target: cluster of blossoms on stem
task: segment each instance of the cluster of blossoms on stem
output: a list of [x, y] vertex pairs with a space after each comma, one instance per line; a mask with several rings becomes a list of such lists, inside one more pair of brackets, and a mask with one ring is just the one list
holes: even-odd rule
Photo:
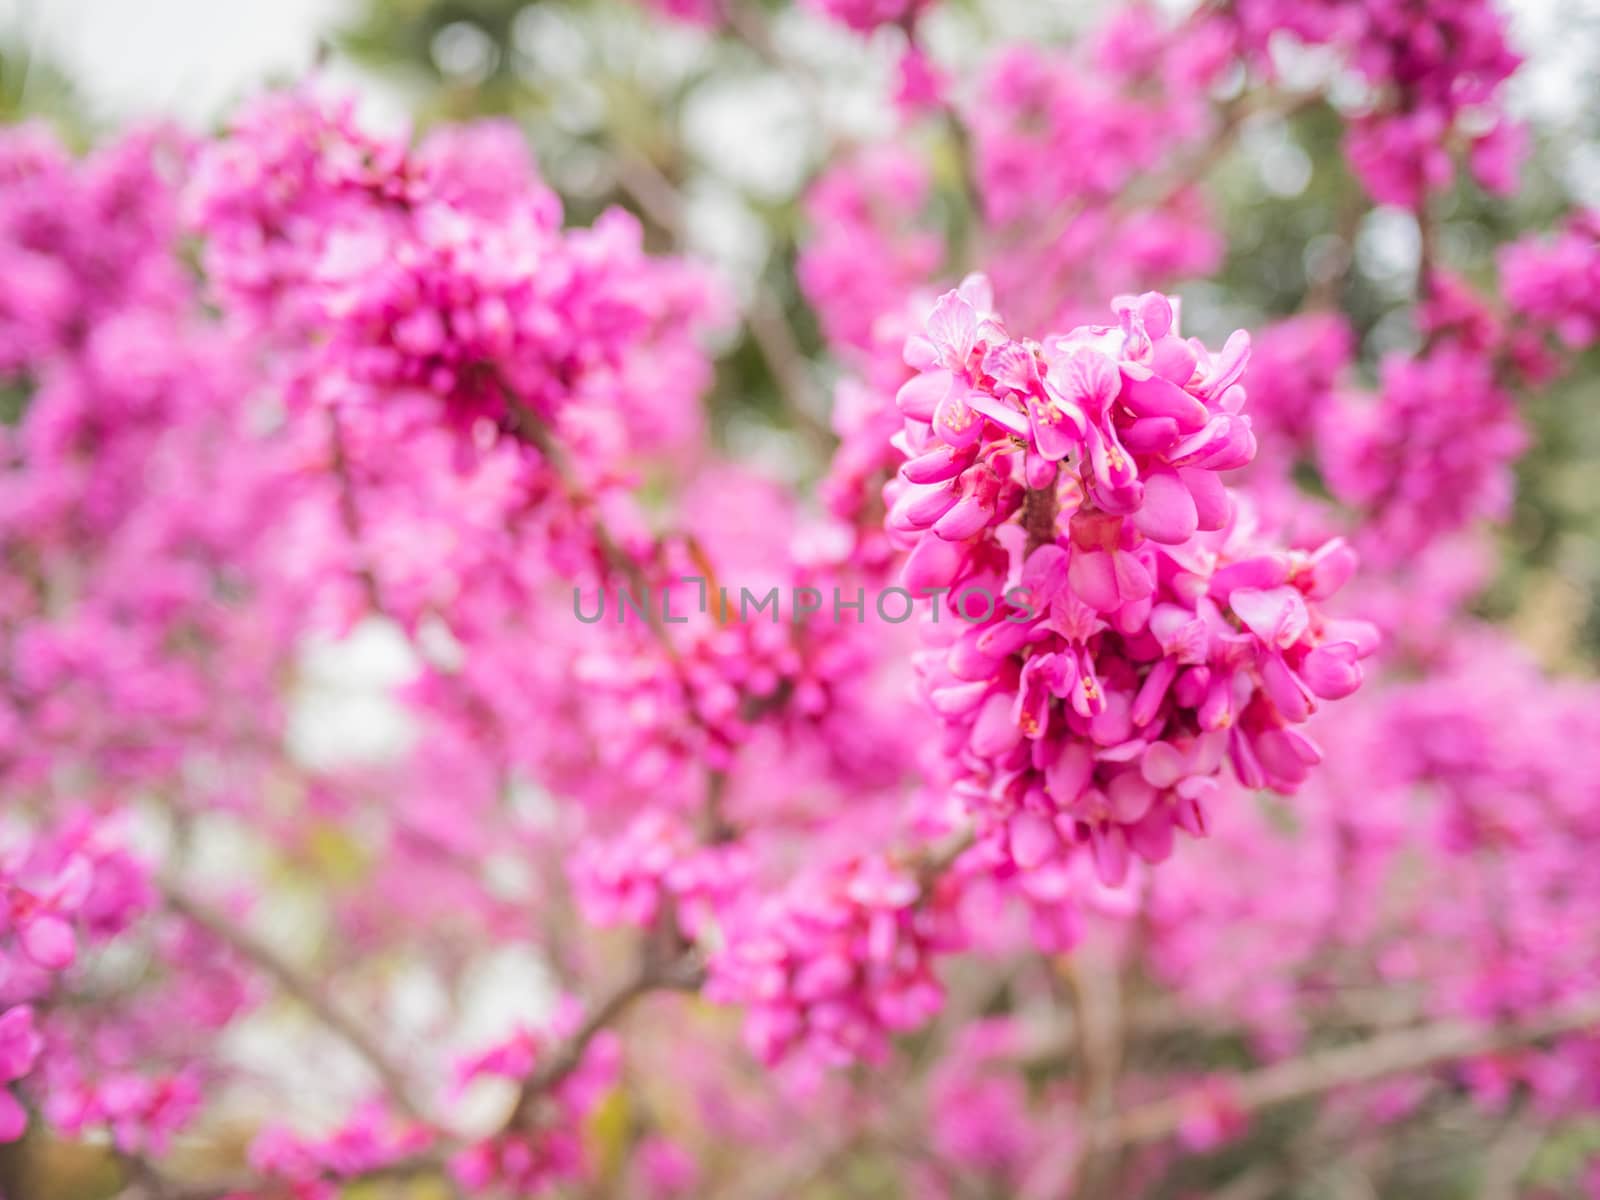
[[941, 299], [906, 356], [921, 373], [901, 390], [903, 465], [887, 523], [910, 547], [903, 579], [914, 592], [942, 589], [960, 612], [975, 591], [989, 596], [985, 621], [928, 628], [935, 641], [919, 658], [920, 687], [941, 722], [951, 784], [1020, 869], [1036, 868], [1085, 845], [1106, 882], [1120, 882], [1134, 853], [1154, 863], [1170, 854], [1174, 829], [1203, 834], [1225, 761], [1241, 784], [1292, 792], [1322, 755], [1301, 727], [1320, 701], [1354, 692], [1377, 635], [1366, 623], [1331, 619], [1319, 609], [1355, 569], [1354, 553], [1337, 539], [1310, 553], [1274, 549], [1237, 507], [1220, 474], [1247, 465], [1256, 450], [1238, 381], [1248, 361], [1249, 337], [1237, 332], [1220, 354], [1178, 336], [1171, 301], [1155, 292], [1117, 302], [1118, 325], [1080, 328], [1038, 343], [1013, 339], [990, 311], [985, 282], [975, 278]]
[[[272, 1124], [264, 1127], [251, 1143], [249, 1157], [251, 1168], [277, 1186], [287, 1187], [293, 1200], [336, 1200], [344, 1181], [389, 1169], [430, 1148], [432, 1137], [428, 1130], [409, 1122], [399, 1121], [380, 1103], [368, 1103], [359, 1108], [338, 1128], [323, 1136], [307, 1137], [283, 1125]], [[242, 1193], [234, 1200], [254, 1200], [248, 1193]]]
[[[1031, 326], [1063, 327], [1099, 314], [1106, 295], [1206, 273], [1219, 264], [1223, 248], [1202, 196], [1187, 178], [1170, 178], [1172, 167], [1215, 130], [1209, 90], [1228, 61], [1204, 34], [1192, 34], [1138, 9], [1119, 12], [1083, 46], [1054, 53], [1025, 44], [993, 53], [962, 116], [973, 140], [973, 177], [988, 238], [984, 264], [1004, 309]], [[1155, 192], [1148, 204], [1129, 206], [1124, 196], [1135, 185]]]
[[[1600, 902], [1591, 873], [1561, 847], [1593, 836], [1598, 809], [1593, 764], [1569, 753], [1594, 737], [1595, 690], [1591, 681], [1551, 682], [1503, 637], [1481, 628], [1457, 625], [1452, 649], [1423, 677], [1386, 686], [1365, 705], [1342, 708], [1322, 728], [1331, 762], [1286, 814], [1246, 804], [1219, 818], [1214, 840], [1152, 879], [1148, 933], [1152, 967], [1192, 1005], [1198, 1022], [1209, 1012], [1244, 1020], [1263, 1053], [1276, 1058], [1299, 1049], [1319, 1019], [1365, 989], [1384, 989], [1435, 1015], [1495, 1022], [1549, 1010], [1586, 997], [1593, 985], [1593, 942]], [[1498, 1109], [1515, 1087], [1526, 1087], [1548, 1112], [1587, 1111], [1596, 1099], [1584, 1073], [1600, 1051], [1592, 1034], [1560, 1038], [1547, 1049], [1504, 1053], [1467, 1063], [1463, 1077], [1480, 1104]], [[1303, 881], [1291, 891], [1274, 885], [1267, 864], [1293, 852]], [[1410, 1109], [1387, 1109], [1376, 1092], [1367, 1101], [1375, 1118], [1393, 1121]]]
[[1562, 231], [1552, 238], [1530, 238], [1510, 245], [1500, 255], [1502, 285], [1509, 304], [1524, 318], [1552, 331], [1570, 350], [1582, 350], [1600, 340], [1600, 211], [1589, 210], [1573, 214]]
[[820, 316], [825, 337], [839, 350], [871, 351], [879, 325], [893, 316], [938, 268], [945, 252], [942, 241], [934, 232], [906, 222], [906, 213], [921, 213], [931, 193], [931, 177], [923, 159], [900, 144], [881, 144], [868, 147], [830, 166], [806, 192], [805, 212], [815, 232], [799, 253], [796, 268], [799, 285]]
[[1503, 113], [1503, 86], [1521, 62], [1507, 41], [1505, 13], [1487, 0], [1379, 0], [1373, 3], [1346, 4], [1333, 0], [1244, 0], [1215, 17], [1237, 33], [1245, 51], [1270, 60], [1274, 39], [1288, 37], [1306, 45], [1336, 47], [1369, 91], [1368, 99], [1350, 123], [1346, 147], [1353, 169], [1378, 201], [1415, 209], [1427, 195], [1447, 190], [1453, 177], [1452, 145], [1465, 147], [1472, 173], [1482, 185], [1502, 195], [1515, 190], [1526, 132]]
[[707, 996], [746, 1007], [745, 1040], [760, 1060], [773, 1065], [793, 1055], [811, 1068], [884, 1061], [892, 1035], [919, 1027], [939, 1011], [944, 996], [931, 967], [935, 956], [958, 948], [961, 934], [949, 889], [921, 881], [913, 871], [873, 855], [801, 875], [785, 892], [768, 900], [729, 929], [727, 948], [712, 959]]
[[1508, 392], [1496, 381], [1494, 363], [1463, 347], [1443, 346], [1424, 358], [1392, 357], [1384, 362], [1375, 404], [1344, 404], [1339, 420], [1326, 424], [1319, 454], [1330, 487], [1340, 500], [1370, 515], [1363, 531], [1363, 552], [1395, 559], [1415, 552], [1443, 532], [1459, 528], [1478, 516], [1499, 520], [1508, 515], [1512, 489], [1511, 465], [1526, 446], [1527, 436]]
[[581, 847], [572, 868], [574, 889], [586, 918], [599, 927], [628, 925], [650, 929], [669, 904], [685, 936], [693, 938], [748, 887], [751, 868], [749, 849], [736, 843], [704, 846], [687, 825], [667, 814], [649, 811], [632, 821], [617, 839], [590, 842]]
[[[113, 1024], [100, 1031], [52, 1007], [86, 954], [126, 935], [150, 913], [156, 901], [147, 866], [123, 847], [110, 824], [85, 811], [53, 828], [8, 836], [0, 855], [0, 1077], [13, 1089], [20, 1081], [58, 1129], [73, 1131], [96, 1126], [109, 1127], [120, 1149], [164, 1148], [170, 1135], [191, 1117], [199, 1102], [195, 1073], [182, 1067], [155, 1077], [129, 1068], [123, 1061], [128, 1045]], [[13, 1141], [24, 1133], [27, 1117], [12, 1090], [0, 1091], [0, 1141]], [[130, 1029], [139, 1019], [125, 1013]]]
[[[476, 1192], [499, 1186], [530, 1195], [563, 1181], [581, 1177], [585, 1168], [583, 1121], [617, 1080], [621, 1050], [616, 1034], [608, 1032], [597, 1036], [584, 1050], [577, 1065], [538, 1097], [535, 1111], [523, 1114], [520, 1100], [509, 1127], [477, 1142], [452, 1159], [451, 1173], [462, 1186]], [[457, 1085], [464, 1087], [479, 1079], [498, 1079], [521, 1083], [529, 1079], [576, 1029], [581, 1014], [576, 1005], [563, 1004], [546, 1030], [536, 1034], [522, 1029], [504, 1041], [457, 1064]]]
[[[323, 99], [308, 90], [271, 95], [243, 112], [228, 135], [201, 153], [188, 194], [191, 224], [206, 240], [206, 267], [230, 316], [257, 326], [279, 345], [311, 349], [289, 356], [287, 389], [308, 402], [358, 409], [430, 398], [442, 407], [448, 423], [469, 434], [478, 419], [502, 424], [523, 412], [554, 427], [590, 475], [602, 478], [635, 453], [692, 440], [699, 430], [696, 400], [709, 378], [695, 335], [717, 316], [722, 302], [701, 270], [644, 254], [637, 220], [613, 209], [588, 229], [562, 230], [560, 201], [536, 176], [521, 137], [507, 125], [442, 130], [416, 146], [368, 131], [348, 104]], [[647, 390], [659, 401], [642, 410], [629, 400]]]

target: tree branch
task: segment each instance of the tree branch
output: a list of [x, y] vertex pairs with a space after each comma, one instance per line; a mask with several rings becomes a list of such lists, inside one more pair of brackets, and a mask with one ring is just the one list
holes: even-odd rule
[[405, 1074], [361, 1024], [338, 1007], [329, 995], [266, 942], [191, 895], [172, 880], [161, 880], [159, 885], [168, 907], [213, 935], [268, 976], [285, 993], [295, 999], [325, 1027], [346, 1042], [376, 1076], [399, 1109], [414, 1120], [426, 1119], [411, 1095]]
[[[1230, 1099], [1247, 1112], [1317, 1095], [1336, 1088], [1367, 1083], [1468, 1058], [1520, 1048], [1547, 1038], [1600, 1028], [1600, 996], [1524, 1020], [1489, 1027], [1461, 1020], [1445, 1021], [1430, 1027], [1381, 1034], [1361, 1043], [1326, 1050], [1234, 1078], [1230, 1084]], [[1087, 1149], [1099, 1150], [1158, 1141], [1174, 1134], [1194, 1110], [1195, 1094], [1185, 1093], [1132, 1108], [1089, 1126]]]
[[643, 957], [638, 970], [595, 1004], [580, 1027], [525, 1081], [505, 1127], [508, 1132], [530, 1124], [540, 1098], [559, 1085], [579, 1067], [589, 1047], [600, 1034], [621, 1019], [634, 1003], [646, 995], [659, 990], [695, 991], [702, 985], [705, 972], [698, 955], [691, 951], [664, 965], [647, 952]]

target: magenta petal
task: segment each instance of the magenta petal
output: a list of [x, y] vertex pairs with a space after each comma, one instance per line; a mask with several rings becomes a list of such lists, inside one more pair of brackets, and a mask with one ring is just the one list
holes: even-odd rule
[[931, 422], [939, 406], [951, 389], [954, 379], [949, 371], [937, 370], [918, 375], [904, 384], [896, 394], [896, 405], [905, 416], [914, 420]]
[[1078, 599], [1099, 612], [1111, 612], [1120, 606], [1120, 600], [1112, 556], [1102, 551], [1075, 550], [1072, 554], [1068, 569], [1069, 586]]
[[1157, 790], [1136, 770], [1126, 770], [1111, 781], [1105, 790], [1114, 819], [1123, 824], [1131, 824], [1142, 818], [1154, 802]]
[[1067, 361], [1061, 385], [1068, 399], [1075, 401], [1092, 414], [1103, 413], [1120, 392], [1122, 384], [1120, 372], [1110, 358], [1094, 349], [1078, 348]]
[[1184, 776], [1185, 770], [1184, 756], [1169, 742], [1154, 742], [1144, 752], [1140, 767], [1143, 777], [1154, 787], [1164, 789], [1172, 787]]
[[914, 596], [929, 590], [949, 586], [967, 564], [967, 551], [964, 546], [935, 537], [923, 537], [911, 552], [904, 565], [901, 579], [904, 585]]
[[1198, 355], [1192, 343], [1178, 337], [1161, 337], [1153, 344], [1149, 361], [1150, 368], [1159, 376], [1181, 387], [1189, 383], [1193, 377], [1198, 363]]
[[70, 925], [58, 917], [47, 915], [32, 920], [21, 931], [21, 944], [24, 951], [33, 962], [46, 970], [61, 971], [71, 966], [76, 959], [76, 941]]
[[1139, 295], [1136, 304], [1136, 310], [1148, 337], [1157, 342], [1166, 338], [1173, 328], [1175, 321], [1175, 315], [1171, 300], [1165, 295], [1155, 290]]
[[1189, 431], [1201, 430], [1205, 425], [1209, 414], [1204, 404], [1175, 384], [1157, 375], [1137, 380], [1124, 372], [1122, 395], [1123, 403], [1139, 417], [1165, 417], [1173, 419], [1182, 430]]
[[1132, 706], [1130, 716], [1135, 725], [1141, 727], [1149, 724], [1159, 712], [1178, 670], [1178, 664], [1175, 658], [1163, 657], [1150, 672], [1142, 683]]
[[944, 444], [937, 444], [933, 449], [905, 463], [901, 468], [901, 475], [912, 484], [934, 484], [947, 481], [961, 474], [972, 461], [972, 454]]
[[[976, 648], [984, 654], [994, 658], [1003, 658], [1019, 650], [1033, 635], [1036, 628], [1033, 624], [1003, 620], [983, 629], [976, 640]], [[1040, 661], [1037, 657], [1029, 662]]]
[[950, 541], [962, 541], [972, 537], [984, 529], [994, 517], [994, 510], [974, 496], [968, 496], [949, 509], [933, 526], [933, 531], [940, 537]]
[[1013, 718], [1014, 696], [997, 692], [989, 697], [983, 704], [971, 734], [970, 741], [973, 752], [985, 758], [997, 758], [1014, 748], [1022, 741], [1022, 733]]
[[1348, 642], [1356, 647], [1358, 658], [1365, 658], [1376, 652], [1381, 643], [1382, 638], [1378, 628], [1369, 621], [1350, 619], [1335, 619], [1325, 622], [1323, 629], [1325, 643]]
[[1349, 695], [1358, 689], [1363, 679], [1363, 672], [1358, 661], [1358, 649], [1352, 642], [1325, 643], [1307, 654], [1300, 667], [1300, 676], [1314, 694], [1324, 699], [1337, 700]]
[[8, 1082], [22, 1077], [32, 1070], [35, 1062], [43, 1047], [43, 1038], [35, 1028], [33, 1007], [27, 1005], [20, 1005], [11, 1008], [0, 1017], [0, 1082]]
[[1189, 780], [1179, 788], [1176, 795], [1173, 816], [1179, 827], [1192, 836], [1199, 838], [1207, 837], [1209, 830], [1208, 806], [1217, 791], [1217, 784], [1213, 778]]
[[1024, 473], [1027, 486], [1032, 489], [1039, 490], [1049, 487], [1056, 482], [1059, 471], [1057, 464], [1045, 457], [1035, 448], [1030, 448], [1026, 454], [1024, 462]]
[[1045, 544], [1034, 549], [1023, 566], [1021, 582], [1024, 589], [1028, 591], [1036, 609], [1047, 607], [1067, 583], [1068, 551], [1059, 545]]
[[0, 1088], [0, 1143], [8, 1143], [18, 1141], [25, 1132], [27, 1124], [27, 1113], [9, 1089]]
[[974, 392], [968, 396], [966, 402], [972, 410], [988, 418], [1019, 437], [1027, 435], [1030, 426], [1029, 417], [1016, 407], [1011, 404], [982, 393]]
[[1136, 420], [1121, 428], [1120, 437], [1125, 447], [1135, 454], [1163, 453], [1176, 442], [1180, 434], [1176, 421], [1167, 417], [1144, 417]]
[[1093, 858], [1097, 874], [1103, 883], [1111, 887], [1120, 886], [1126, 879], [1129, 867], [1129, 853], [1125, 835], [1120, 826], [1107, 826], [1096, 824], [1091, 830], [1091, 844]]
[[1174, 843], [1173, 813], [1165, 806], [1153, 806], [1140, 821], [1127, 829], [1128, 840], [1133, 851], [1147, 863], [1156, 864], [1164, 861], [1171, 856]]
[[1051, 798], [1058, 806], [1069, 807], [1080, 798], [1093, 775], [1095, 765], [1093, 751], [1078, 740], [1063, 744], [1060, 754], [1045, 770], [1046, 787]]
[[1308, 590], [1308, 597], [1318, 600], [1325, 599], [1339, 591], [1354, 573], [1358, 565], [1358, 557], [1355, 550], [1341, 537], [1332, 538], [1311, 556], [1311, 571], [1312, 585]]
[[1127, 551], [1117, 551], [1111, 555], [1119, 601], [1126, 604], [1146, 599], [1154, 593], [1155, 583], [1150, 571], [1140, 557]]
[[924, 529], [936, 522], [960, 501], [960, 490], [952, 483], [925, 485], [912, 485], [906, 488], [895, 501], [886, 518], [886, 523], [892, 528], [915, 530]]
[[1285, 586], [1265, 590], [1245, 587], [1234, 589], [1228, 597], [1229, 607], [1258, 638], [1275, 648], [1283, 649], [1293, 645], [1305, 632], [1309, 624], [1309, 617], [1302, 594], [1295, 588]]
[[1220, 530], [1227, 526], [1233, 511], [1233, 502], [1220, 476], [1213, 471], [1195, 468], [1180, 468], [1178, 474], [1188, 490], [1196, 508], [1198, 528], [1205, 531]]
[[969, 447], [978, 440], [983, 430], [984, 419], [967, 403], [972, 391], [963, 381], [956, 380], [939, 404], [933, 418], [933, 428], [936, 435], [950, 445], [963, 448]]
[[1037, 656], [1029, 660], [1022, 670], [1012, 718], [1026, 738], [1037, 739], [1047, 734], [1049, 726], [1049, 710], [1051, 698], [1046, 677], [1049, 669], [1038, 666], [1041, 657]]
[[939, 350], [946, 366], [963, 367], [976, 342], [978, 321], [976, 311], [971, 302], [957, 290], [951, 290], [940, 297], [929, 314], [927, 325], [928, 336]]
[[1289, 577], [1288, 565], [1280, 557], [1272, 555], [1261, 555], [1231, 564], [1220, 569], [1213, 575], [1210, 594], [1224, 599], [1239, 588], [1272, 589], [1283, 585]]
[[1026, 395], [1039, 380], [1038, 362], [1033, 352], [1021, 343], [1009, 341], [989, 349], [983, 358], [983, 372], [994, 378], [998, 385]]
[[1035, 398], [1028, 403], [1029, 424], [1037, 453], [1047, 461], [1057, 462], [1080, 450], [1082, 446], [1083, 433], [1078, 423], [1061, 407], [1046, 400]]
[[1139, 482], [1139, 472], [1132, 458], [1114, 438], [1096, 426], [1090, 426], [1085, 434], [1093, 481], [1092, 490], [1096, 501], [1109, 512], [1127, 514], [1134, 512], [1142, 501], [1143, 490]]
[[1247, 331], [1237, 329], [1227, 340], [1222, 350], [1211, 363], [1210, 371], [1198, 390], [1208, 398], [1217, 398], [1241, 378], [1249, 361], [1251, 349], [1251, 338]]
[[1290, 731], [1282, 729], [1272, 729], [1261, 732], [1255, 739], [1255, 748], [1260, 762], [1274, 787], [1280, 790], [1289, 790], [1298, 787], [1308, 777], [1310, 764], [1304, 760], [1295, 741], [1287, 735]]
[[965, 682], [933, 690], [929, 695], [930, 706], [940, 715], [950, 717], [962, 716], [975, 710], [988, 694], [991, 684], [988, 679], [972, 682]]
[[1144, 503], [1132, 518], [1135, 526], [1152, 540], [1164, 544], [1181, 544], [1196, 532], [1199, 522], [1196, 504], [1187, 487], [1175, 472], [1158, 470], [1146, 475]]
[[1052, 856], [1058, 844], [1059, 839], [1051, 823], [1041, 814], [1025, 809], [1013, 815], [1008, 822], [1008, 837], [1012, 857], [1017, 866], [1025, 870], [1039, 866]]
[[1302, 723], [1310, 716], [1312, 706], [1305, 686], [1276, 653], [1262, 656], [1258, 668], [1264, 691], [1283, 719], [1292, 723]]

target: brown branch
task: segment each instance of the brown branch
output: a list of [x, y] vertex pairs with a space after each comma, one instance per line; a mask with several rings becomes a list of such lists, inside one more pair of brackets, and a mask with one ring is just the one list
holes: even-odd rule
[[653, 992], [663, 990], [696, 991], [704, 981], [704, 966], [695, 952], [686, 952], [672, 962], [660, 963], [647, 950], [637, 971], [595, 1004], [578, 1030], [526, 1079], [505, 1126], [507, 1132], [524, 1127], [532, 1121], [539, 1099], [556, 1087], [577, 1069], [595, 1038], [622, 1018], [635, 1002]]
[[374, 568], [366, 553], [363, 524], [354, 488], [342, 426], [336, 409], [330, 407], [327, 412], [331, 466], [339, 491], [339, 511], [354, 561], [353, 569], [362, 585], [370, 609], [377, 615], [385, 614], [380, 585]]
[[[1247, 1113], [1340, 1088], [1372, 1082], [1469, 1058], [1517, 1049], [1547, 1038], [1600, 1028], [1600, 1001], [1599, 997], [1523, 1020], [1489, 1027], [1461, 1020], [1444, 1021], [1432, 1026], [1381, 1034], [1360, 1043], [1322, 1051], [1236, 1077], [1229, 1085], [1231, 1100]], [[1131, 1108], [1088, 1127], [1086, 1145], [1092, 1151], [1157, 1141], [1173, 1135], [1194, 1110], [1195, 1096], [1187, 1092]]]
[[1053, 482], [1044, 488], [1028, 488], [1023, 499], [1022, 523], [1027, 535], [1026, 554], [1031, 555], [1036, 548], [1055, 543], [1057, 534], [1058, 501], [1057, 484]]
[[372, 1071], [400, 1110], [415, 1120], [426, 1119], [412, 1097], [403, 1071], [359, 1022], [340, 1009], [322, 989], [262, 939], [194, 897], [172, 880], [161, 880], [160, 887], [168, 908], [212, 934], [274, 981], [283, 992], [297, 1001], [324, 1026], [347, 1043]]
[[[569, 503], [578, 508], [596, 508], [594, 502], [573, 470], [562, 448], [551, 435], [545, 423], [523, 403], [502, 377], [496, 374], [494, 378], [507, 406], [509, 424], [513, 434], [535, 449], [555, 476]], [[680, 668], [679, 654], [660, 615], [647, 599], [649, 584], [639, 563], [623, 549], [596, 513], [588, 525], [604, 567], [623, 580], [634, 595], [642, 599], [646, 621], [675, 670]]]
[[[222, 1200], [226, 1197], [239, 1194], [277, 1196], [285, 1185], [282, 1181], [245, 1171], [195, 1180], [184, 1180], [165, 1174], [148, 1161], [140, 1160], [140, 1165], [129, 1170], [131, 1178], [112, 1200]], [[426, 1177], [446, 1178], [446, 1165], [441, 1155], [424, 1152], [348, 1176], [328, 1177], [327, 1182], [344, 1185], [406, 1181]]]

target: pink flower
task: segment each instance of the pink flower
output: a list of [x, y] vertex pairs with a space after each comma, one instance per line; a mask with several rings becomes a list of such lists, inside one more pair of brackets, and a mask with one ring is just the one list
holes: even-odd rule
[[[33, 1008], [25, 1005], [8, 1008], [0, 1017], [0, 1085], [21, 1079], [32, 1071], [43, 1049], [43, 1039], [35, 1028]], [[24, 1133], [27, 1121], [26, 1112], [9, 1089], [0, 1086], [0, 1143], [18, 1140]]]

